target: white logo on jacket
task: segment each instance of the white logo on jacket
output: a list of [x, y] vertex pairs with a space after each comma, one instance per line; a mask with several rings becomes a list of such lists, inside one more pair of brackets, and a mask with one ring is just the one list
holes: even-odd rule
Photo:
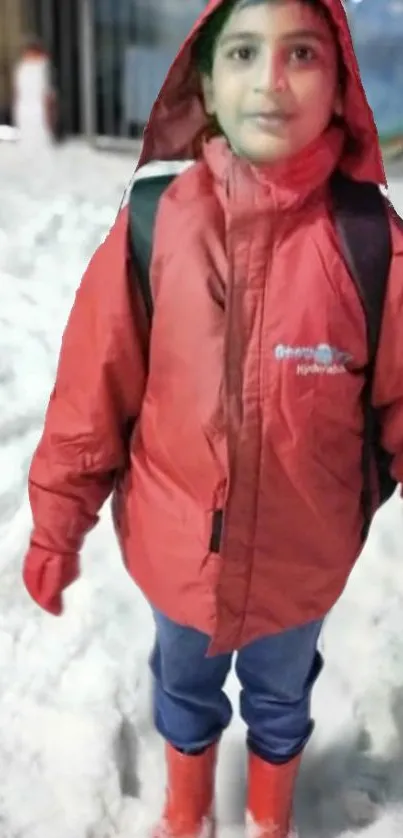
[[296, 375], [335, 375], [347, 372], [347, 363], [351, 361], [352, 357], [348, 352], [344, 351], [325, 343], [315, 345], [295, 346], [284, 344], [277, 344], [274, 348], [274, 355], [276, 360], [281, 363], [293, 361], [297, 361], [296, 368]]

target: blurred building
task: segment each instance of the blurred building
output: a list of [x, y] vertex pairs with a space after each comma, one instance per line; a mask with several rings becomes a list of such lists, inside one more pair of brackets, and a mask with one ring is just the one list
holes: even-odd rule
[[8, 121], [10, 117], [11, 85], [11, 69], [18, 55], [21, 41], [21, 29], [20, 8], [18, 0], [0, 0], [0, 123]]
[[10, 118], [11, 84], [11, 70], [25, 35], [34, 34], [40, 36], [52, 59], [55, 85], [59, 95], [59, 131], [66, 135], [83, 133], [99, 144], [124, 144], [140, 135], [167, 70], [182, 40], [205, 4], [205, 0], [0, 0], [0, 121]]

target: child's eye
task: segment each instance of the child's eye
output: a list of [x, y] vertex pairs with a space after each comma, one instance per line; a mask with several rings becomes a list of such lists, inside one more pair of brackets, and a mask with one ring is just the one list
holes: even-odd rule
[[254, 58], [256, 54], [256, 49], [253, 47], [244, 45], [235, 48], [231, 50], [228, 57], [232, 60], [239, 62], [245, 63], [250, 62]]
[[301, 64], [308, 63], [312, 62], [316, 57], [315, 52], [312, 47], [302, 45], [300, 46], [293, 47], [289, 54], [290, 60], [293, 63]]

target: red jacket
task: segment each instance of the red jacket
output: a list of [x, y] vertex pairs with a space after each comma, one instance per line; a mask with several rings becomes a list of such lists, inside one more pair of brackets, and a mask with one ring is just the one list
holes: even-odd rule
[[[367, 356], [366, 323], [358, 297], [342, 261], [328, 206], [328, 178], [337, 165], [355, 178], [383, 182], [384, 175], [373, 117], [365, 99], [342, 6], [339, 0], [326, 0], [337, 28], [348, 74], [345, 111], [347, 137], [335, 128], [291, 161], [261, 171], [232, 156], [222, 138], [199, 148], [206, 120], [201, 106], [197, 78], [190, 68], [190, 47], [201, 20], [176, 59], [150, 118], [140, 162], [198, 157], [196, 163], [176, 179], [162, 199], [157, 219], [151, 279], [155, 304], [148, 379], [145, 373], [145, 338], [139, 302], [132, 298], [127, 238], [128, 210], [123, 211], [84, 275], [63, 339], [56, 384], [49, 405], [43, 437], [33, 460], [29, 481], [34, 527], [23, 575], [28, 588], [40, 604], [57, 614], [61, 608], [61, 589], [78, 575], [78, 552], [104, 501], [114, 489], [114, 521], [127, 568], [152, 604], [173, 619], [211, 634], [213, 652], [230, 650], [259, 637], [323, 616], [339, 597], [361, 548], [361, 374]], [[394, 455], [394, 477], [403, 477], [403, 236], [392, 223], [393, 257], [373, 399], [383, 411], [383, 443]], [[213, 517], [218, 509], [226, 510], [220, 553], [209, 551]], [[126, 432], [132, 417], [138, 420], [129, 443]], [[209, 4], [203, 19], [220, 3]]]

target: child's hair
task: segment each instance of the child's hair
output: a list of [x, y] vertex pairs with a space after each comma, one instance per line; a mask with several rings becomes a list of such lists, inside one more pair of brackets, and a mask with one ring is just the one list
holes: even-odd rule
[[[216, 45], [221, 32], [232, 11], [236, 8], [242, 9], [250, 6], [259, 5], [265, 2], [274, 4], [280, 0], [226, 0], [210, 17], [204, 25], [201, 30], [194, 46], [194, 57], [197, 68], [200, 73], [204, 75], [211, 76], [213, 67], [215, 50]], [[311, 6], [316, 11], [327, 19], [333, 31], [334, 25], [329, 13], [321, 0], [299, 0], [300, 3]], [[342, 62], [340, 62], [341, 66], [341, 77], [342, 75]]]
[[29, 33], [24, 36], [20, 51], [20, 56], [22, 57], [28, 53], [33, 54], [40, 56], [46, 55], [46, 49], [44, 43], [40, 37], [34, 33]]

